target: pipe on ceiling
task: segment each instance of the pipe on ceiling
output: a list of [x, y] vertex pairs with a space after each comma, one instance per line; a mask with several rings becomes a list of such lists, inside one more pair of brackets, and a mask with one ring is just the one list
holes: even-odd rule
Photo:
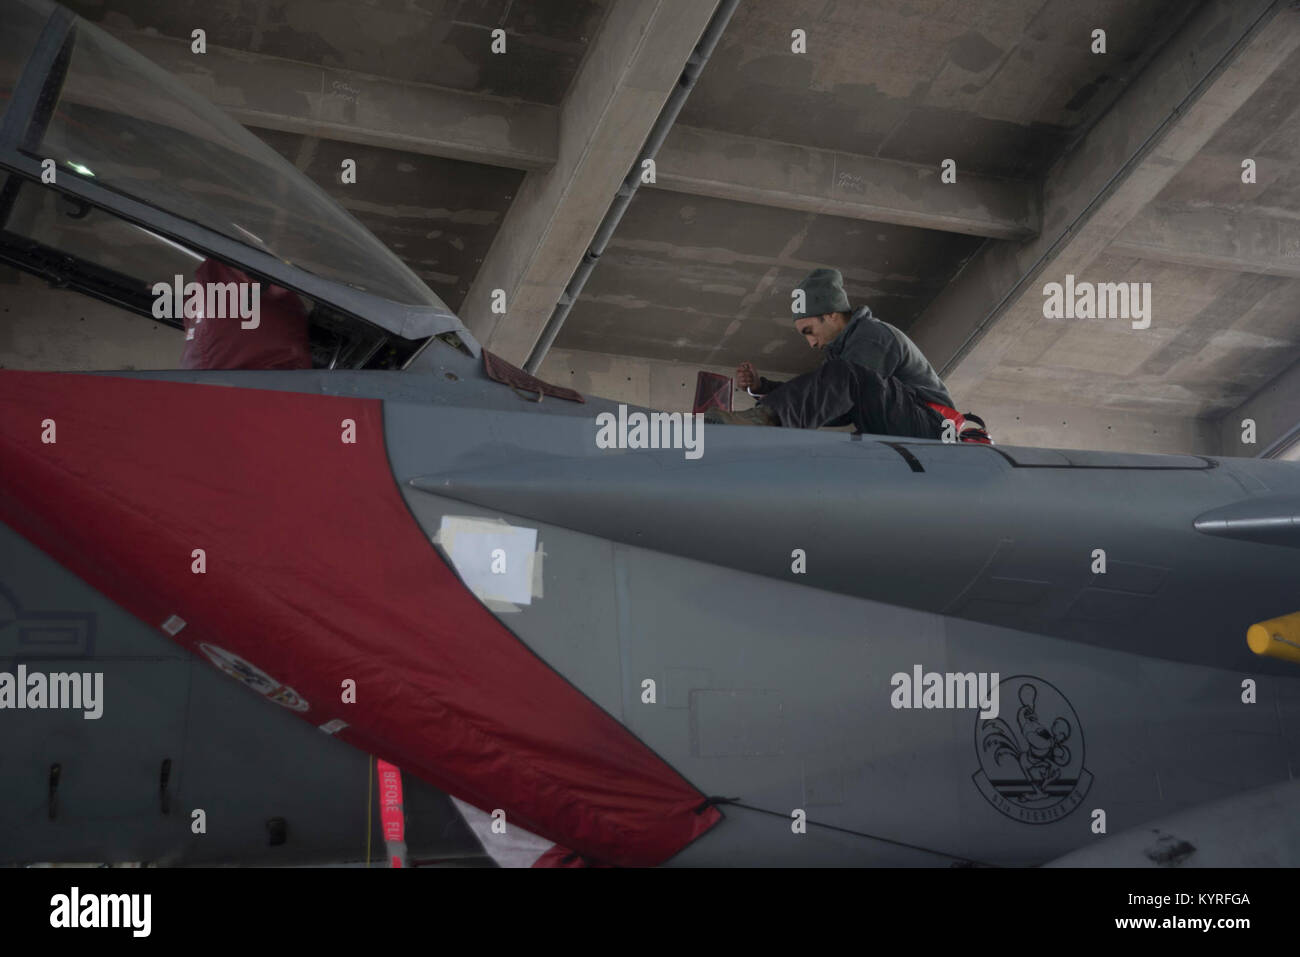
[[643, 164], [656, 156], [702, 71], [720, 39], [741, 0], [722, 0], [689, 58], [675, 87], [666, 102], [635, 162], [619, 188], [579, 265], [564, 290], [524, 366], [527, 372], [534, 375], [549, 350], [629, 205], [640, 184]]

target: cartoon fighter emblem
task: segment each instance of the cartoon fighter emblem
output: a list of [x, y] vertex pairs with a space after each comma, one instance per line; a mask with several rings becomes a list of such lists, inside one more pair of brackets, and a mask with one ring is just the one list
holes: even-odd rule
[[1000, 683], [1020, 701], [1013, 726], [1002, 718], [976, 720], [975, 746], [982, 767], [973, 778], [982, 795], [1000, 812], [1023, 823], [1050, 823], [1065, 817], [1079, 805], [1091, 785], [1092, 775], [1083, 768], [1083, 740], [1076, 713], [1061, 693], [1047, 681], [1031, 676], [1012, 676]]

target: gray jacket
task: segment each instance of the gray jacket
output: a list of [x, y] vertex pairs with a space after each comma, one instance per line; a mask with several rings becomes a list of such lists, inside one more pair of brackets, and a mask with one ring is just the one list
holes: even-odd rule
[[[823, 360], [844, 359], [874, 371], [883, 378], [894, 377], [911, 387], [923, 401], [933, 401], [952, 408], [953, 401], [942, 380], [921, 351], [903, 332], [890, 324], [874, 317], [869, 307], [863, 306], [854, 310], [846, 327], [823, 351]], [[761, 389], [753, 390], [758, 394], [767, 394], [782, 384], [763, 378], [760, 382]]]

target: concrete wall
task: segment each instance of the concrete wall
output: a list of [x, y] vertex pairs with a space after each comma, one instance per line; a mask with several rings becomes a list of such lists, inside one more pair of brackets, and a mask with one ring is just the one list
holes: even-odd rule
[[[985, 405], [970, 409], [985, 418], [998, 444], [1161, 453], [1218, 454], [1217, 428], [1213, 422], [1075, 407], [1025, 403], [1021, 405]], [[539, 370], [540, 378], [608, 399], [669, 411], [685, 411], [691, 409], [698, 370], [734, 375], [733, 368], [700, 366], [574, 350], [552, 349]], [[750, 408], [754, 401], [742, 390], [733, 394], [734, 409]], [[790, 376], [759, 370], [771, 378], [784, 379]]]
[[[1300, 362], [1297, 362], [1236, 409], [1224, 415], [1216, 425], [1223, 455], [1256, 456], [1300, 424]], [[1243, 419], [1255, 420], [1256, 443], [1250, 446], [1243, 443]]]
[[[693, 403], [698, 371], [709, 371], [734, 377], [734, 368], [718, 366], [696, 366], [657, 360], [553, 348], [547, 354], [538, 372], [540, 378], [553, 383], [572, 387], [583, 393], [666, 411], [690, 411]], [[733, 391], [733, 409], [738, 410], [752, 407], [754, 401], [743, 390]], [[760, 369], [763, 375], [780, 379], [788, 377]]]
[[47, 282], [0, 264], [0, 368], [40, 371], [178, 369], [183, 345], [182, 332], [76, 292], [51, 288]]
[[[1147, 452], [1253, 455], [1300, 420], [1300, 369], [1299, 365], [1242, 407], [1242, 413], [1217, 422], [1035, 403], [986, 405], [971, 409], [985, 418], [999, 444]], [[50, 289], [43, 281], [0, 266], [0, 367], [37, 370], [162, 369], [178, 367], [183, 333], [73, 292]], [[695, 365], [574, 350], [551, 349], [538, 372], [543, 379], [601, 397], [667, 411], [690, 411], [698, 370], [734, 376], [733, 367]], [[1254, 450], [1241, 447], [1239, 421], [1247, 413], [1257, 418], [1260, 442]], [[753, 400], [742, 390], [733, 392], [734, 409], [752, 408]], [[783, 379], [789, 376], [759, 369], [770, 378]]]
[[1087, 407], [1027, 402], [1023, 404], [979, 404], [975, 408], [962, 404], [962, 411], [973, 411], [985, 419], [997, 444], [1036, 447], [1156, 453], [1220, 455], [1216, 426], [1212, 421]]

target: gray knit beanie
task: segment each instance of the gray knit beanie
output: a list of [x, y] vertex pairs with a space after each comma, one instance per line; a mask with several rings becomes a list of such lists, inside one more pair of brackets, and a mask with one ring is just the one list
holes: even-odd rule
[[834, 312], [851, 313], [851, 308], [843, 284], [843, 277], [839, 270], [826, 268], [819, 268], [810, 273], [796, 288], [805, 291], [804, 310], [792, 312], [792, 318], [796, 320], [813, 316], [819, 316]]

